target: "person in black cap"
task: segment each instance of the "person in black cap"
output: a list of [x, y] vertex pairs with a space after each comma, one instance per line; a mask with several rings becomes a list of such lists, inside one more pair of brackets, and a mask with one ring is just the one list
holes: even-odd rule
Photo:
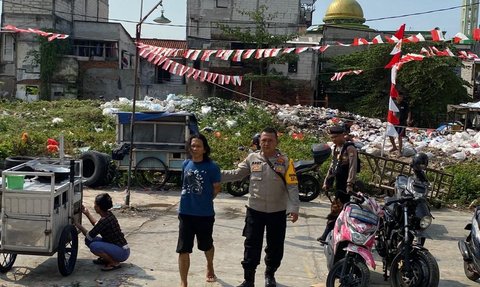
[[352, 142], [346, 141], [345, 136], [345, 129], [341, 126], [338, 125], [330, 127], [329, 131], [330, 137], [334, 144], [332, 150], [332, 160], [323, 185], [323, 190], [330, 190], [334, 182], [335, 184], [336, 193], [331, 205], [331, 211], [327, 218], [327, 225], [322, 235], [317, 240], [324, 244], [328, 234], [333, 228], [336, 220], [344, 204], [350, 200], [350, 195], [353, 191], [354, 185], [356, 181], [358, 156], [357, 150]]

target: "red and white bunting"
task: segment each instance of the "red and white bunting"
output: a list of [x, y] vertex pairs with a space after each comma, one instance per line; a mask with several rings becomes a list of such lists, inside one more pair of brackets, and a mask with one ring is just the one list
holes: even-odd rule
[[152, 57], [149, 56], [155, 53], [153, 52], [154, 48], [147, 48], [143, 46], [141, 49], [152, 49], [149, 53], [144, 52], [143, 57], [148, 61], [154, 63], [158, 65], [163, 69], [173, 74], [181, 76], [185, 76], [188, 78], [193, 78], [194, 80], [198, 80], [202, 82], [206, 81], [219, 84], [221, 85], [228, 84], [236, 85], [240, 86], [242, 82], [243, 77], [239, 76], [223, 75], [204, 71], [195, 69], [195, 68], [186, 66], [180, 63], [170, 60], [166, 56], [162, 56], [160, 49], [155, 50], [156, 56]]
[[353, 46], [368, 45], [370, 44], [367, 39], [361, 38], [354, 38], [353, 42]]
[[339, 72], [335, 73], [333, 77], [332, 76], [331, 81], [338, 81], [342, 80], [344, 76], [353, 74], [358, 75], [364, 71], [362, 70], [348, 70], [350, 71]]
[[42, 31], [42, 30], [32, 28], [22, 29], [15, 27], [17, 26], [11, 25], [5, 25], [2, 30], [7, 30], [12, 31], [16, 33], [33, 33], [43, 37], [47, 37], [47, 41], [51, 42], [52, 41], [56, 39], [65, 39], [69, 37], [69, 35], [65, 34], [55, 33]]

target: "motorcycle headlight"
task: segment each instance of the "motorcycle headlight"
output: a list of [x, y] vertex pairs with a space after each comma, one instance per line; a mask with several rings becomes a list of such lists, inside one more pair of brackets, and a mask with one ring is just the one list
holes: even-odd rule
[[419, 225], [421, 229], [425, 229], [429, 227], [431, 225], [432, 221], [432, 217], [430, 216], [425, 216], [420, 219]]
[[352, 239], [353, 243], [354, 243], [358, 245], [364, 245], [367, 240], [367, 236], [364, 235], [360, 233], [354, 232], [352, 232]]

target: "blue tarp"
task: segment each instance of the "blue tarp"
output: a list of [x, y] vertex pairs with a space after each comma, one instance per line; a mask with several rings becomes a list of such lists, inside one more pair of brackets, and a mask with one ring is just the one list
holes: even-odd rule
[[[185, 112], [172, 113], [166, 112], [135, 112], [135, 121], [151, 121], [167, 117], [178, 116], [186, 117], [187, 115], [189, 118], [189, 129], [191, 134], [199, 134], [198, 124], [197, 120], [194, 114]], [[115, 114], [117, 114], [120, 124], [129, 124], [131, 120], [131, 112], [119, 112]]]

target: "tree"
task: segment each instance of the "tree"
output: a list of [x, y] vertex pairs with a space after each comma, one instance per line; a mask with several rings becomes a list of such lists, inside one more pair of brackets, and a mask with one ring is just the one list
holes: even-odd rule
[[[277, 17], [277, 13], [271, 14], [266, 14], [268, 7], [262, 4], [256, 11], [237, 11], [243, 15], [246, 15], [253, 21], [255, 26], [253, 29], [249, 27], [233, 27], [227, 24], [217, 23], [218, 27], [222, 32], [222, 37], [231, 41], [237, 41], [245, 44], [246, 47], [253, 49], [271, 48], [284, 45], [288, 41], [297, 37], [297, 34], [278, 35], [269, 33], [268, 29], [269, 23], [274, 22]], [[260, 93], [263, 98], [265, 91], [265, 84], [271, 81], [281, 81], [284, 85], [286, 90], [292, 90], [292, 83], [287, 77], [273, 71], [269, 71], [269, 64], [273, 63], [280, 64], [298, 61], [298, 56], [294, 54], [282, 54], [277, 57], [245, 60], [246, 68], [251, 71], [245, 75], [245, 79], [260, 83]]]
[[[461, 60], [453, 57], [428, 57], [421, 61], [410, 62], [402, 66], [397, 78], [397, 83], [408, 91], [412, 112], [416, 126], [433, 127], [443, 120], [438, 117], [445, 115], [447, 104], [456, 104], [469, 99], [465, 86], [467, 83], [457, 76], [455, 69], [461, 67]], [[348, 103], [343, 107], [349, 111], [370, 117], [385, 118], [387, 114], [390, 84], [391, 83], [390, 70], [383, 67], [391, 60], [392, 45], [371, 45], [368, 50], [347, 55], [339, 56], [328, 60], [333, 64], [331, 69], [337, 71], [362, 69], [363, 73], [358, 76], [345, 77], [341, 82], [331, 82], [327, 79], [331, 74], [322, 75], [322, 81], [327, 86], [327, 90], [345, 94]], [[418, 53], [422, 47], [432, 43], [413, 43], [403, 45], [403, 54], [410, 53]], [[448, 45], [444, 46], [436, 47], [441, 50], [445, 49]], [[454, 51], [454, 47], [448, 47]]]

